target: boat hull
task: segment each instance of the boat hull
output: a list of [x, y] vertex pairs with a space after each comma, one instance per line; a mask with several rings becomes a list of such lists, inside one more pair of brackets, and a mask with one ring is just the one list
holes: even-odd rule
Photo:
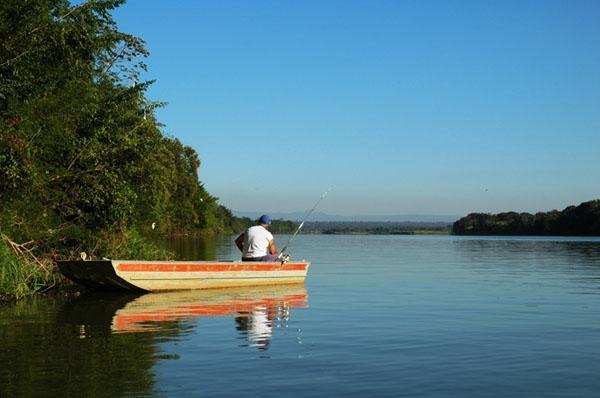
[[306, 262], [290, 262], [282, 264], [278, 262], [214, 262], [174, 261], [168, 262], [154, 261], [103, 260], [101, 261], [59, 261], [58, 265], [61, 273], [71, 280], [90, 288], [97, 290], [138, 290], [149, 291], [182, 290], [253, 286], [304, 283], [310, 263]]

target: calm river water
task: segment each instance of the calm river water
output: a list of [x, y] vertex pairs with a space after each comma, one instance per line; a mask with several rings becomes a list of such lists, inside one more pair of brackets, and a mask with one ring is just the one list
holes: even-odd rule
[[[305, 236], [298, 236], [291, 249], [293, 257], [312, 261], [305, 286], [136, 295], [89, 294], [39, 298], [0, 308], [0, 396], [203, 396], [318, 397], [322, 396], [441, 397], [600, 397], [600, 239], [492, 238], [437, 236]], [[230, 237], [212, 241], [180, 241], [175, 244], [181, 259], [206, 258], [232, 259], [239, 256]], [[288, 239], [279, 236], [280, 247]]]

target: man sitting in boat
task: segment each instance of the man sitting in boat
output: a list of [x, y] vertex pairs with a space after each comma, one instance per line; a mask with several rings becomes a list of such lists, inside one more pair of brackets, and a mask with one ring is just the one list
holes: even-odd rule
[[258, 219], [258, 224], [249, 228], [243, 233], [238, 236], [235, 241], [237, 247], [242, 253], [242, 261], [260, 261], [275, 262], [280, 261], [277, 249], [275, 245], [273, 236], [269, 230], [272, 221], [268, 215], [263, 215]]

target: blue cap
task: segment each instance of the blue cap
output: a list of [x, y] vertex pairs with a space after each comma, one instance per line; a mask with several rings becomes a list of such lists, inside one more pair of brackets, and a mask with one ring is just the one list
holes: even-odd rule
[[271, 218], [267, 215], [265, 214], [261, 216], [258, 221], [259, 221], [260, 224], [270, 225], [271, 223]]

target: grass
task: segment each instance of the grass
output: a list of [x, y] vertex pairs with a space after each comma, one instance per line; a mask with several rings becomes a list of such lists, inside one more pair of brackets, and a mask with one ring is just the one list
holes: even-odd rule
[[5, 301], [19, 299], [47, 289], [55, 285], [56, 281], [56, 277], [53, 271], [53, 264], [49, 261], [42, 262], [38, 263], [24, 256], [17, 255], [5, 240], [0, 240], [0, 301]]

